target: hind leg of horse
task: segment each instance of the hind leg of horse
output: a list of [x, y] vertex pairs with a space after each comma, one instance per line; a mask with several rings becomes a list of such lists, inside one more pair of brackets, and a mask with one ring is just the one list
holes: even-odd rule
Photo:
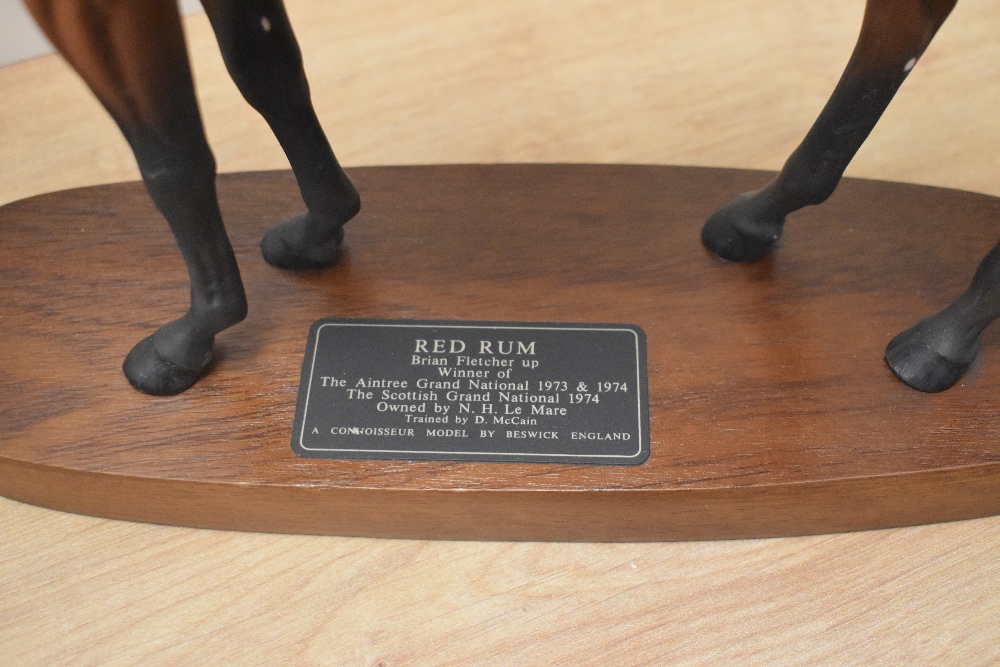
[[925, 392], [938, 392], [949, 388], [958, 382], [974, 361], [978, 353], [978, 339], [983, 330], [1000, 317], [1000, 243], [981, 262], [969, 288], [956, 300], [940, 312], [926, 319], [895, 337], [886, 350], [886, 363], [900, 380], [911, 387]]
[[247, 304], [234, 253], [224, 229], [215, 193], [215, 163], [202, 130], [175, 0], [27, 0], [28, 7], [50, 39], [85, 80], [116, 121], [133, 149], [148, 193], [169, 224], [185, 260], [191, 283], [191, 304], [186, 314], [162, 327], [134, 347], [122, 367], [131, 384], [141, 391], [158, 395], [176, 394], [192, 386], [209, 363], [215, 335], [245, 318]]
[[215, 32], [228, 70], [244, 97], [266, 120], [289, 159], [307, 209], [305, 214], [280, 224], [268, 232], [261, 245], [265, 259], [274, 266], [292, 270], [309, 270], [329, 265], [336, 260], [338, 247], [343, 235], [342, 226], [360, 210], [360, 199], [358, 193], [338, 162], [320, 125], [311, 102], [300, 51], [281, 0], [204, 0], [203, 4]]
[[957, 0], [868, 0], [860, 36], [851, 58], [829, 101], [800, 145], [789, 158], [777, 178], [760, 190], [740, 195], [712, 215], [702, 229], [702, 241], [708, 249], [722, 259], [738, 262], [752, 262], [762, 257], [778, 243], [787, 214], [806, 206], [820, 204], [833, 193], [849, 163], [866, 139], [899, 88], [955, 4]]

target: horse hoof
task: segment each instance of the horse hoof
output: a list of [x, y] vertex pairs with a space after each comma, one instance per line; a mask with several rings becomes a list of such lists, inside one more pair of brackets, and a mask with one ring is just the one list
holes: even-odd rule
[[181, 393], [194, 385], [208, 365], [208, 359], [199, 370], [194, 370], [183, 368], [161, 358], [156, 354], [151, 336], [138, 343], [127, 356], [123, 364], [123, 371], [130, 384], [139, 391], [153, 396], [169, 396]]
[[702, 228], [701, 235], [702, 241], [706, 248], [719, 258], [730, 262], [749, 263], [759, 260], [776, 246], [780, 238], [784, 221], [771, 222], [757, 220], [754, 209], [754, 193], [747, 193], [738, 197], [712, 215]]
[[905, 384], [920, 391], [931, 393], [941, 392], [954, 386], [964, 375], [975, 361], [977, 350], [973, 348], [966, 359], [957, 361], [947, 357], [934, 349], [931, 339], [922, 325], [919, 324], [895, 337], [887, 347], [885, 358], [887, 364], [894, 374]]
[[309, 271], [328, 267], [335, 263], [339, 256], [339, 248], [344, 236], [343, 228], [339, 227], [331, 240], [317, 244], [303, 242], [302, 226], [306, 223], [304, 215], [275, 226], [267, 232], [261, 242], [261, 251], [265, 261], [276, 268], [292, 271]]

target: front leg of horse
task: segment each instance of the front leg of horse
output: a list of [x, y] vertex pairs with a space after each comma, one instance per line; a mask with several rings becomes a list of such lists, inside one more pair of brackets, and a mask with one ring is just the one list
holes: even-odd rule
[[[194, 384], [207, 368], [212, 358], [212, 347], [217, 334], [243, 320], [247, 313], [247, 301], [235, 255], [222, 221], [215, 188], [215, 161], [204, 141], [194, 141], [183, 150], [165, 142], [157, 133], [139, 129], [126, 132], [136, 154], [145, 183], [153, 201], [167, 220], [184, 259], [190, 281], [191, 305], [184, 316], [163, 326], [152, 335], [137, 344], [125, 360], [123, 369], [130, 383], [138, 390], [153, 395], [170, 395], [180, 393]], [[196, 131], [183, 136], [201, 136]]]
[[215, 187], [216, 166], [201, 124], [177, 4], [172, 0], [145, 0], [141, 2], [98, 3], [87, 0], [28, 0], [27, 5], [46, 34], [90, 87], [119, 126], [134, 152], [145, 185], [154, 203], [169, 224], [186, 263], [191, 283], [191, 307], [186, 315], [162, 327], [134, 348], [123, 365], [128, 380], [140, 391], [160, 395], [180, 393], [192, 385], [209, 365], [215, 335], [246, 317], [247, 304], [235, 257], [222, 222]]

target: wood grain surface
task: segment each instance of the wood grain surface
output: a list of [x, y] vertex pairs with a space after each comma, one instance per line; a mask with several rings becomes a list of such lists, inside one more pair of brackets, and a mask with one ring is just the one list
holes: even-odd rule
[[[7, 427], [0, 438], [0, 494], [45, 506], [113, 518], [221, 529], [407, 538], [629, 541], [787, 536], [978, 518], [1000, 512], [1000, 455], [996, 435], [1000, 337], [986, 337], [983, 369], [949, 392], [928, 397], [897, 382], [881, 360], [885, 341], [962, 290], [979, 257], [1000, 235], [1000, 198], [924, 186], [850, 180], [827, 205], [798, 214], [781, 251], [754, 266], [725, 266], [700, 247], [698, 228], [717, 203], [769, 180], [769, 172], [623, 165], [471, 165], [355, 169], [352, 174], [367, 206], [350, 225], [341, 263], [329, 270], [300, 275], [277, 272], [260, 258], [257, 243], [269, 226], [302, 208], [290, 171], [227, 175], [220, 178], [220, 199], [241, 264], [253, 313], [243, 325], [219, 338], [219, 362], [197, 387], [176, 398], [150, 398], [130, 390], [118, 370], [125, 351], [151, 328], [183, 311], [188, 288], [171, 236], [154, 225], [157, 215], [140, 183], [92, 187], [39, 196], [0, 208], [0, 224], [8, 234], [0, 258], [7, 273], [0, 310], [0, 387]], [[290, 433], [306, 331], [320, 317], [632, 323], [648, 335], [651, 457], [641, 466], [298, 459], [290, 449]], [[947, 243], [930, 244], [944, 215], [952, 221]]]
[[[1000, 661], [1000, 575], [998, 519], [816, 537], [649, 544], [458, 542], [268, 535], [166, 527], [83, 517], [0, 499], [0, 663], [16, 665], [279, 664], [333, 665], [768, 664], [992, 665]], [[778, 169], [815, 117], [844, 66], [860, 24], [863, 2], [764, 0], [502, 3], [289, 0], [321, 120], [345, 165], [514, 162], [618, 162]], [[1000, 2], [960, 3], [853, 164], [848, 174], [1000, 194], [1000, 118], [997, 114]], [[138, 178], [131, 156], [113, 125], [61, 61], [51, 56], [0, 70], [0, 201], [9, 202], [40, 193]], [[208, 134], [223, 172], [288, 168], [276, 143], [227, 78], [203, 16], [186, 21]]]

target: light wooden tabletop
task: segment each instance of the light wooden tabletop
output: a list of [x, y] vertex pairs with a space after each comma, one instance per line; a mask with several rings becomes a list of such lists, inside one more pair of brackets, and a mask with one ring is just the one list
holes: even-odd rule
[[[125, 523], [64, 514], [0, 499], [0, 665], [292, 664], [296, 665], [863, 664], [993, 665], [1000, 662], [1000, 518], [855, 534], [749, 541], [641, 544], [457, 543], [228, 533]], [[621, 162], [777, 169], [808, 128], [839, 76], [858, 32], [864, 1], [714, 0], [491, 2], [368, 0], [287, 0], [302, 46], [319, 115], [344, 165], [480, 162]], [[953, 187], [1000, 195], [999, 0], [960, 4], [850, 168], [851, 175]], [[53, 55], [0, 69], [0, 203], [51, 190], [138, 178], [131, 155], [111, 122], [61, 60]], [[226, 75], [205, 19], [195, 15], [187, 26], [207, 130], [222, 171], [286, 168], [284, 157], [262, 121], [245, 105]]]

